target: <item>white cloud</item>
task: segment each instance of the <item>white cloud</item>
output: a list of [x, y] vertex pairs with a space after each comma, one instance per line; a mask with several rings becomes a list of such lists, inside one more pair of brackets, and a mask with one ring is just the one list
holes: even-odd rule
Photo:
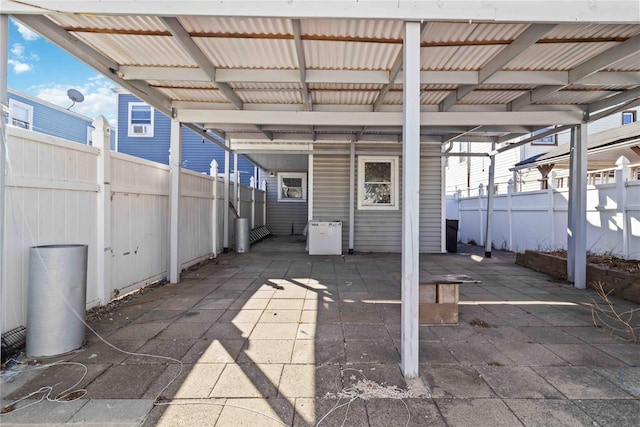
[[[91, 78], [84, 83], [73, 86], [83, 94], [85, 99], [82, 103], [76, 103], [71, 109], [71, 111], [93, 118], [103, 114], [112, 126], [116, 126], [116, 96], [110, 89], [116, 85], [100, 75], [97, 78]], [[67, 97], [67, 91], [71, 86], [63, 85], [52, 85], [36, 88], [35, 96], [42, 99], [67, 109], [73, 102]]]
[[14, 43], [12, 46], [10, 51], [12, 55], [19, 57], [22, 57], [24, 54], [24, 45], [23, 45], [19, 43]]
[[29, 41], [37, 40], [40, 36], [19, 22], [13, 21], [16, 26], [18, 31], [24, 40]]
[[13, 67], [13, 69], [14, 73], [19, 74], [31, 71], [32, 70], [32, 66], [30, 64], [21, 62], [17, 60], [9, 59], [8, 64]]

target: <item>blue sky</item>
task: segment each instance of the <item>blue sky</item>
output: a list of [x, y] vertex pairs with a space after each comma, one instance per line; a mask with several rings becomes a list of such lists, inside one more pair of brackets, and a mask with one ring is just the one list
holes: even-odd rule
[[9, 32], [8, 75], [8, 86], [12, 88], [47, 101], [65, 108], [70, 106], [71, 102], [67, 96], [68, 88], [74, 88], [82, 92], [85, 97], [85, 101], [73, 106], [72, 111], [85, 115], [92, 118], [103, 115], [115, 126], [116, 108], [116, 98], [111, 89], [118, 86], [97, 72], [14, 20], [10, 20]]

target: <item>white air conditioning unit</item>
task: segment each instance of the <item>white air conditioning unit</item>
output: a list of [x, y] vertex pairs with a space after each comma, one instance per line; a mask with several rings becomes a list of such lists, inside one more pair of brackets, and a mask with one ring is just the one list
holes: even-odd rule
[[146, 135], [150, 134], [150, 125], [146, 124], [141, 124], [143, 125], [132, 125], [132, 134], [135, 135]]

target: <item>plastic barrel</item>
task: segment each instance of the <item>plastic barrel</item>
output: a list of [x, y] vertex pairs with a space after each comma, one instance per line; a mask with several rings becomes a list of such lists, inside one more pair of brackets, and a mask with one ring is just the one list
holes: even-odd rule
[[50, 357], [70, 352], [82, 346], [85, 336], [86, 290], [88, 245], [51, 245], [31, 247], [29, 251], [26, 350], [28, 357]]
[[235, 218], [235, 251], [239, 253], [244, 253], [249, 251], [250, 247], [250, 239], [249, 218]]
[[457, 240], [458, 230], [458, 220], [454, 220], [446, 219], [446, 248], [447, 252], [453, 253], [457, 252], [457, 244], [458, 238]]

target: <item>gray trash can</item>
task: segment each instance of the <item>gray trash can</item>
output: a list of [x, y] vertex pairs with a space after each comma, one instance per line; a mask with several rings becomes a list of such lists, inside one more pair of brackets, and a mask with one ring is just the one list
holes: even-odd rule
[[51, 245], [47, 246], [30, 247], [29, 253], [26, 348], [27, 355], [31, 357], [47, 357], [60, 355], [81, 348], [85, 338], [86, 291], [88, 245]]
[[250, 246], [250, 239], [249, 218], [235, 218], [235, 251], [238, 253], [242, 253], [249, 252]]

